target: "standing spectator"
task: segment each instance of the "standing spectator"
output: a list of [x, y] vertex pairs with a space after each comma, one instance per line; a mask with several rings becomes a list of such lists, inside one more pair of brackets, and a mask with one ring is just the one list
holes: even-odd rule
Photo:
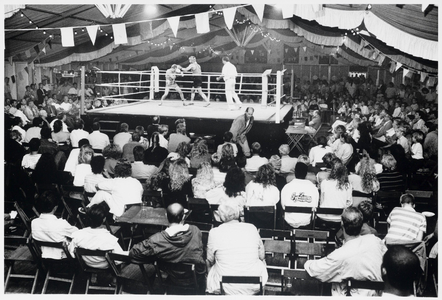
[[113, 138], [113, 143], [117, 145], [122, 149], [123, 149], [124, 145], [128, 143], [131, 140], [132, 136], [129, 132], [129, 125], [126, 123], [121, 123], [120, 126], [120, 130]]
[[423, 148], [422, 144], [424, 139], [424, 135], [420, 130], [413, 132], [412, 137], [412, 143], [410, 151], [411, 153], [412, 171], [415, 171], [422, 167], [424, 163]]
[[253, 115], [254, 111], [253, 107], [248, 107], [243, 115], [239, 116], [235, 118], [229, 130], [233, 134], [232, 142], [237, 143], [241, 146], [243, 152], [246, 157], [250, 157], [250, 150], [246, 135], [251, 129], [253, 125], [254, 119]]
[[337, 146], [335, 153], [336, 157], [338, 157], [342, 162], [345, 165], [349, 163], [352, 157], [353, 153], [353, 148], [352, 143], [351, 145], [352, 140], [351, 136], [346, 133], [341, 133], [339, 137], [341, 143]]
[[43, 84], [41, 83], [39, 83], [37, 91], [36, 90], [37, 95], [36, 104], [40, 106], [44, 103], [44, 99], [47, 92], [43, 87]]
[[92, 128], [93, 132], [89, 134], [88, 139], [93, 149], [102, 150], [111, 143], [108, 136], [100, 131], [100, 123], [98, 122], [94, 122], [92, 126]]

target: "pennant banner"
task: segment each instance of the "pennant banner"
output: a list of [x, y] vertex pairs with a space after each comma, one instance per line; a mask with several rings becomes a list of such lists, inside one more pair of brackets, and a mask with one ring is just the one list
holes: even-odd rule
[[61, 30], [61, 34], [62, 46], [65, 47], [73, 47], [75, 46], [74, 39], [74, 35], [73, 28], [71, 27], [65, 27], [60, 29]]
[[233, 24], [235, 17], [236, 11], [236, 7], [232, 7], [223, 10], [223, 14], [225, 23], [228, 29], [232, 29]]
[[196, 29], [199, 34], [210, 32], [209, 15], [208, 13], [201, 13], [195, 15]]
[[282, 7], [282, 11], [283, 19], [289, 18], [293, 17], [294, 10], [294, 6], [293, 4], [289, 2], [288, 4], [283, 4]]
[[381, 52], [378, 57], [378, 64], [380, 67], [383, 63], [385, 59], [385, 54], [384, 56]]
[[114, 40], [116, 45], [120, 44], [124, 44], [128, 43], [126, 28], [126, 26], [123, 22], [122, 24], [114, 24], [112, 25], [114, 36]]
[[264, 3], [260, 4], [252, 4], [253, 7], [256, 13], [256, 14], [261, 22], [263, 21], [263, 17], [265, 5]]
[[86, 29], [90, 38], [91, 41], [94, 46], [95, 44], [96, 38], [99, 25], [93, 25], [91, 26], [87, 26]]
[[25, 69], [24, 70], [29, 74], [29, 71], [27, 66], [23, 68]]
[[26, 58], [30, 58], [31, 57], [31, 53], [30, 50], [26, 50], [25, 53]]
[[306, 52], [307, 48], [305, 45], [303, 48], [304, 52]]
[[432, 87], [434, 86], [436, 79], [435, 77], [428, 77], [428, 79], [427, 86]]
[[9, 57], [8, 59], [11, 66], [13, 65], [13, 57]]
[[399, 62], [397, 62], [396, 65], [395, 71], [396, 71], [400, 68], [401, 68], [403, 64]]
[[395, 71], [396, 67], [396, 63], [392, 61], [390, 64], [390, 67], [389, 72], [392, 73]]
[[425, 72], [421, 72], [420, 75], [420, 82], [424, 82], [428, 75], [429, 74]]
[[46, 47], [42, 48], [42, 51], [45, 55], [46, 53], [46, 48], [44, 48]]
[[175, 37], [177, 37], [177, 34], [179, 26], [180, 16], [177, 16], [168, 18], [167, 19], [171, 29], [174, 34]]
[[253, 56], [255, 50], [251, 49], [253, 50], [250, 50]]

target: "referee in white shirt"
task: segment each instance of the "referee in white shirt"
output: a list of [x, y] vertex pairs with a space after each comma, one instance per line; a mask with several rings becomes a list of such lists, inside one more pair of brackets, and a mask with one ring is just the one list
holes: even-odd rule
[[[222, 77], [225, 82], [225, 88], [226, 100], [228, 104], [229, 110], [233, 110], [240, 109], [242, 103], [239, 98], [235, 90], [235, 85], [236, 81], [237, 71], [236, 67], [231, 63], [229, 57], [226, 56], [222, 58], [223, 65], [222, 72], [221, 76], [217, 77], [218, 82]], [[239, 105], [239, 109], [235, 107], [235, 103]], [[232, 97], [235, 101], [233, 103]]]

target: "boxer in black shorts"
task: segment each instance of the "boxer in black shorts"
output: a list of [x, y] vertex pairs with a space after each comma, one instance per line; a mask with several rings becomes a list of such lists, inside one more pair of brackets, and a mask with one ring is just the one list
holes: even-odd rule
[[206, 107], [210, 105], [210, 101], [206, 95], [202, 92], [201, 66], [196, 62], [196, 58], [194, 56], [190, 56], [189, 59], [189, 66], [185, 68], [178, 66], [181, 70], [185, 72], [188, 71], [192, 72], [193, 76], [193, 85], [191, 91], [191, 98], [190, 103], [186, 104], [189, 105], [193, 105], [193, 104], [194, 99], [196, 91], [206, 102]]

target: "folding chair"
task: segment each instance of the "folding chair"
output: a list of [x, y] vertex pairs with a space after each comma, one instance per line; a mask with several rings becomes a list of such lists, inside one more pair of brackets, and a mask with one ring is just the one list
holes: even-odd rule
[[383, 281], [364, 281], [352, 279], [348, 279], [347, 282], [346, 296], [352, 296], [351, 291], [353, 289], [363, 289], [374, 290], [379, 292], [384, 290], [384, 285], [385, 285]]
[[[340, 221], [336, 222], [323, 220], [317, 215], [323, 214], [328, 215], [339, 216], [339, 218], [342, 214], [344, 209], [342, 208], [333, 208], [323, 207], [319, 207], [317, 208], [316, 209], [315, 216], [313, 222], [313, 230], [321, 229], [325, 229], [331, 232], [331, 233], [335, 233], [339, 230], [340, 226]], [[334, 236], [329, 237], [333, 239], [334, 239]]]
[[212, 215], [213, 219], [213, 223], [214, 227], [216, 227], [220, 225], [221, 223], [222, 222], [218, 222], [214, 217], [214, 213], [217, 209], [218, 211], [219, 204], [210, 204], [210, 208]]
[[298, 240], [294, 238], [292, 243], [292, 247], [293, 259], [295, 265], [294, 268], [297, 269], [303, 269], [306, 261], [323, 257], [326, 255], [327, 244], [325, 243], [313, 242]]
[[309, 275], [306, 270], [302, 269], [283, 269], [281, 279], [281, 294], [286, 295], [306, 295], [313, 296], [311, 295], [319, 296], [323, 296], [323, 283]]
[[269, 278], [266, 284], [266, 288], [282, 288], [280, 284], [280, 279], [282, 275], [282, 270], [287, 269], [293, 268], [293, 258], [291, 254], [292, 250], [292, 242], [288, 240], [263, 240], [265, 250], [265, 254], [266, 266], [268, 272]]
[[[183, 293], [189, 293], [193, 295], [196, 295], [200, 293], [199, 291], [200, 287], [197, 276], [196, 268], [195, 264], [189, 263], [175, 263], [167, 262], [160, 260], [156, 260], [154, 264], [156, 272], [164, 291], [164, 295], [170, 294], [174, 294], [178, 291], [179, 294]], [[189, 281], [189, 285], [179, 285], [167, 272], [171, 270], [179, 274], [180, 279]], [[166, 275], [164, 278], [162, 274]]]
[[86, 203], [84, 199], [84, 188], [75, 186], [64, 185], [60, 185], [61, 199], [63, 207], [62, 218], [65, 218], [69, 223], [73, 225], [77, 225], [78, 217], [77, 219], [78, 210], [80, 207], [84, 209], [86, 208]]
[[166, 208], [163, 192], [161, 190], [159, 191], [155, 191], [147, 189], [144, 189], [142, 197], [142, 201], [148, 203], [148, 205], [153, 206], [151, 207], [156, 207], [160, 206]]
[[378, 190], [380, 191], [376, 192], [373, 199], [375, 204], [377, 203], [381, 204], [383, 208], [382, 212], [388, 217], [393, 208], [400, 205], [399, 201], [401, 196], [403, 193], [403, 191], [386, 191]]
[[432, 210], [437, 211], [437, 201], [434, 201], [433, 195], [433, 191], [419, 190], [406, 190], [405, 193], [408, 193], [413, 195], [415, 199], [415, 208], [417, 211], [421, 211]]
[[290, 230], [269, 229], [262, 228], [258, 228], [258, 231], [260, 236], [263, 241], [268, 240], [286, 240], [291, 241], [293, 232]]
[[220, 282], [220, 291], [221, 295], [226, 295], [224, 288], [224, 284], [244, 284], [259, 285], [259, 291], [256, 295], [264, 295], [264, 290], [262, 282], [262, 278], [259, 276], [222, 276], [222, 278]]
[[[315, 208], [313, 207], [290, 206], [285, 206], [285, 208], [283, 212], [283, 217], [285, 217], [285, 213], [297, 213], [310, 214], [310, 225], [305, 227], [312, 229], [313, 229], [314, 223]], [[292, 229], [292, 228], [284, 219], [283, 225], [283, 229]]]
[[[5, 251], [4, 263], [7, 268], [7, 272], [5, 278], [4, 291], [6, 292], [9, 286], [11, 279], [32, 279], [32, 284], [30, 293], [34, 294], [37, 284], [38, 277], [40, 273], [40, 267], [37, 256], [31, 244], [31, 237], [13, 236], [5, 236], [4, 238], [5, 246], [13, 246], [15, 250]], [[23, 282], [22, 286], [24, 286]]]
[[[145, 264], [149, 263], [144, 261], [142, 262], [134, 259], [126, 255], [124, 255], [108, 252], [105, 256], [117, 279], [117, 293], [121, 294], [127, 290], [139, 290], [138, 286], [141, 286], [144, 294], [148, 294], [152, 293], [153, 289], [153, 284], [155, 277], [151, 279], [146, 268]], [[151, 271], [155, 276], [155, 272], [153, 266], [154, 260], [151, 261], [152, 267]]]
[[210, 208], [210, 206], [207, 200], [202, 198], [198, 198], [188, 197], [187, 201], [189, 210], [192, 210], [192, 214], [190, 215], [188, 220], [191, 221], [203, 223], [213, 223], [213, 217], [212, 212]]
[[[41, 264], [43, 269], [46, 273], [44, 284], [41, 293], [44, 294], [46, 293], [49, 282], [52, 281], [70, 283], [69, 287], [68, 294], [71, 294], [73, 289], [76, 272], [75, 260], [71, 256], [67, 248], [65, 243], [61, 242], [49, 242], [39, 241], [35, 239], [32, 239], [32, 243], [35, 247], [36, 253], [40, 259]], [[66, 256], [66, 258], [60, 259], [42, 258], [42, 247], [47, 247], [56, 248], [62, 250]]]
[[18, 203], [19, 202], [14, 202], [14, 207], [24, 226], [24, 230], [23, 237], [27, 237], [30, 236], [31, 232], [31, 218], [28, 217], [28, 216]]
[[[113, 272], [109, 265], [106, 269], [103, 269], [91, 267], [85, 262], [84, 257], [87, 256], [92, 256], [101, 257], [104, 259], [107, 252], [111, 252], [108, 250], [91, 250], [79, 247], [75, 248], [75, 256], [79, 264], [81, 272], [86, 276], [86, 285], [85, 294], [89, 294], [89, 290], [110, 291], [116, 294], [117, 290], [116, 287], [110, 286], [109, 283], [113, 277]], [[92, 282], [92, 276], [97, 276], [100, 274], [107, 275], [111, 277], [107, 280], [106, 284], [102, 285], [96, 284]]]
[[245, 222], [254, 224], [258, 228], [265, 228], [276, 229], [276, 206], [251, 206], [253, 207], [248, 207], [244, 210], [244, 214]]

